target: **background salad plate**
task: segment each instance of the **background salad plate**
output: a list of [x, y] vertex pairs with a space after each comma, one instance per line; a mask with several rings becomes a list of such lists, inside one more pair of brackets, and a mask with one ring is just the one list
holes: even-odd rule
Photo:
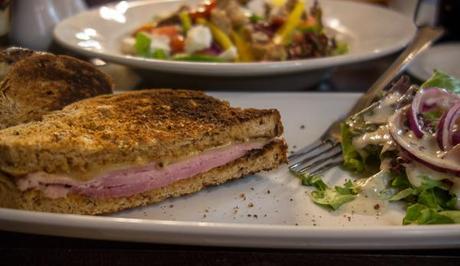
[[192, 75], [229, 77], [233, 76], [267, 76], [323, 70], [331, 67], [373, 59], [395, 52], [405, 46], [412, 39], [416, 28], [410, 19], [400, 14], [382, 7], [346, 1], [319, 1], [323, 10], [325, 26], [337, 32], [337, 38], [349, 43], [349, 53], [339, 56], [278, 62], [238, 63], [207, 63], [185, 62], [149, 59], [125, 55], [120, 50], [122, 40], [141, 25], [150, 20], [153, 16], [171, 13], [184, 3], [196, 5], [198, 1], [157, 0], [155, 1], [124, 1], [86, 11], [62, 21], [55, 27], [54, 36], [57, 42], [65, 47], [90, 57], [97, 57], [108, 61], [126, 65], [140, 69], [160, 71], [160, 72]]

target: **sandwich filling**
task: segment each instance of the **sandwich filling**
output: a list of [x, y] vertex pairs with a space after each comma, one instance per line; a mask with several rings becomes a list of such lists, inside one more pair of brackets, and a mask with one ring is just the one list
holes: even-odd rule
[[42, 172], [36, 172], [28, 174], [16, 180], [18, 188], [22, 191], [30, 189], [37, 189], [43, 192], [48, 198], [59, 198], [66, 197], [68, 193], [74, 193], [94, 198], [107, 198], [126, 197], [145, 192], [154, 189], [164, 187], [177, 181], [189, 178], [226, 164], [244, 156], [250, 151], [258, 149], [262, 149], [267, 142], [257, 141], [231, 144], [225, 146], [208, 150], [201, 153], [170, 164], [166, 166], [161, 167], [158, 162], [153, 162], [140, 166], [135, 166], [122, 169], [113, 170], [97, 175], [89, 181], [82, 181], [76, 180], [65, 174], [53, 174]]

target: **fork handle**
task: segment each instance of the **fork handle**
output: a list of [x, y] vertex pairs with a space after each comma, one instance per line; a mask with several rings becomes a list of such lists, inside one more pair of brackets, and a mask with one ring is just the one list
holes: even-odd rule
[[359, 98], [348, 114], [347, 117], [356, 113], [369, 106], [383, 89], [403, 71], [412, 61], [416, 56], [427, 48], [445, 32], [442, 28], [425, 26], [418, 29], [414, 38], [406, 48], [391, 65], [377, 80], [368, 90], [368, 91]]

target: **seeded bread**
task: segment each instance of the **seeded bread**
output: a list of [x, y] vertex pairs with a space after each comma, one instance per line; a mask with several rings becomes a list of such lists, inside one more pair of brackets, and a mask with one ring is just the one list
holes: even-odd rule
[[72, 57], [32, 51], [27, 49], [11, 48], [0, 52], [0, 92], [0, 129], [27, 122], [40, 120], [44, 114], [54, 110], [58, 110], [67, 105], [76, 101], [98, 95], [111, 93], [113, 85], [109, 76], [98, 70], [90, 64]]

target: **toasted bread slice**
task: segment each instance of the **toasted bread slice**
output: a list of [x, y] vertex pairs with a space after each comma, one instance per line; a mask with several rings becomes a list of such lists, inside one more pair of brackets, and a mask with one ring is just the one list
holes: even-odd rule
[[237, 179], [263, 170], [270, 170], [276, 167], [282, 163], [286, 162], [286, 144], [280, 140], [276, 140], [266, 145], [263, 149], [250, 152], [243, 157], [229, 163], [193, 177], [181, 180], [166, 186], [127, 197], [109, 198], [91, 198], [76, 194], [70, 194], [64, 198], [53, 199], [45, 196], [41, 191], [37, 190], [19, 191], [16, 186], [9, 177], [0, 175], [0, 206], [3, 207], [29, 210], [61, 213], [84, 214], [88, 214], [93, 215], [114, 212], [130, 208], [156, 203], [166, 199], [192, 193], [199, 191], [208, 186], [218, 185], [233, 179]]
[[0, 53], [1, 75], [4, 75], [0, 85], [0, 129], [32, 121], [40, 120], [44, 114], [54, 110], [58, 110], [67, 105], [76, 101], [98, 95], [111, 93], [113, 85], [109, 76], [98, 70], [89, 63], [67, 56], [56, 55], [17, 48], [4, 50]]
[[15, 126], [0, 131], [0, 170], [14, 176], [19, 176], [34, 172], [59, 173], [71, 173], [75, 179], [88, 180], [94, 173], [116, 165], [141, 165], [147, 162], [154, 161], [166, 165], [171, 162], [217, 146], [254, 139], [271, 139], [281, 135], [283, 130], [278, 110], [272, 109], [261, 110], [233, 108], [227, 102], [216, 99], [198, 91], [160, 89], [128, 92], [120, 94], [100, 96], [80, 101], [66, 107], [61, 111], [57, 111], [45, 116], [43, 120]]

